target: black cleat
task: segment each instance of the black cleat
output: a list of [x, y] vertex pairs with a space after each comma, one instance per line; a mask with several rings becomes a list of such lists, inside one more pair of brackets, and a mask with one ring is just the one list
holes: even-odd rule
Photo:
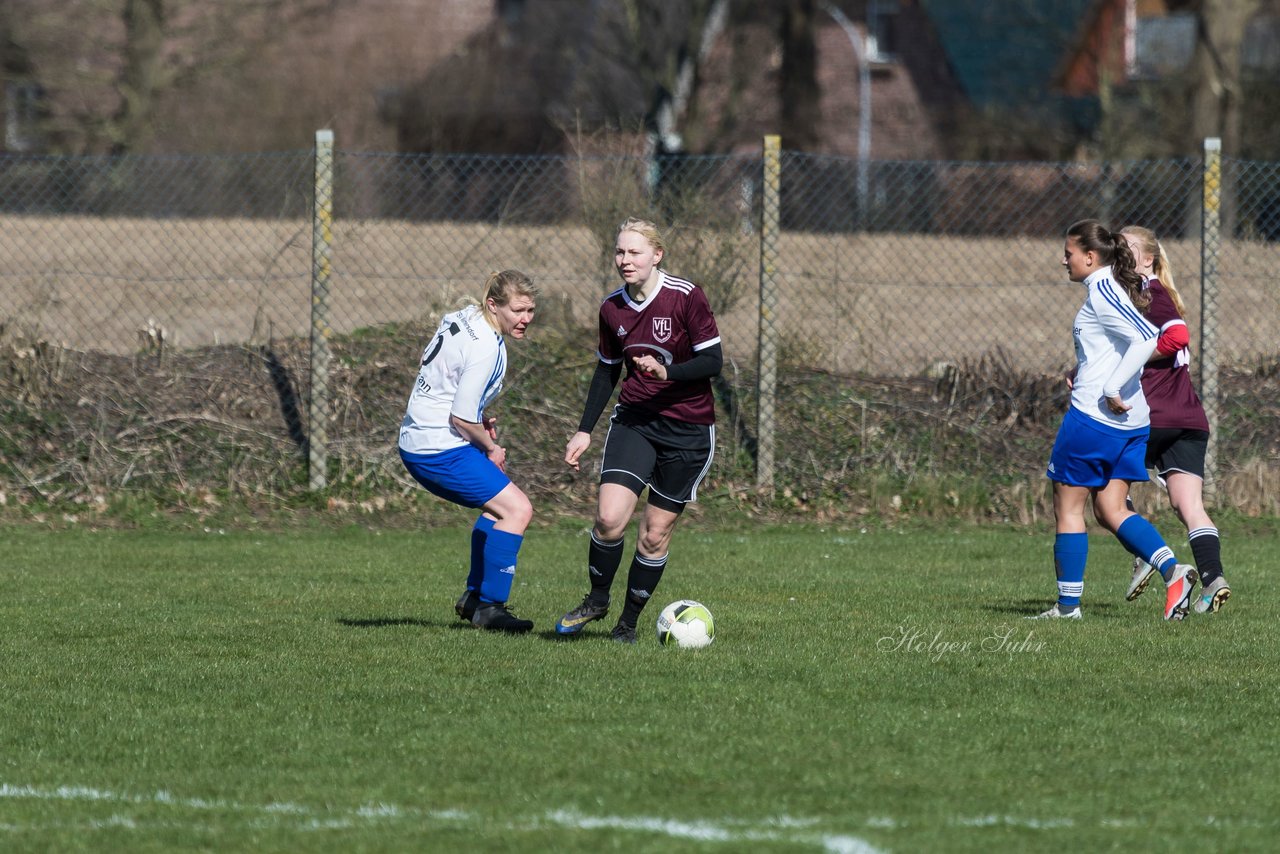
[[611, 639], [619, 643], [632, 644], [637, 644], [636, 628], [620, 621], [616, 624], [611, 633]]
[[505, 603], [481, 603], [477, 606], [471, 619], [473, 625], [482, 629], [515, 633], [526, 633], [532, 630], [534, 622], [516, 617], [508, 608]]
[[471, 620], [477, 608], [481, 603], [478, 595], [476, 591], [468, 589], [462, 595], [455, 604], [455, 611], [460, 620], [471, 621]]
[[555, 631], [561, 635], [575, 635], [580, 633], [587, 623], [600, 619], [607, 615], [609, 606], [607, 601], [602, 604], [597, 604], [588, 595], [579, 606], [564, 615], [556, 624]]

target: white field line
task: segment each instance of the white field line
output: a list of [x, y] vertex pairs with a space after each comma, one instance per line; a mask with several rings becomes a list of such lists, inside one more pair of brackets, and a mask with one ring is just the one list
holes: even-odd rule
[[[217, 799], [181, 798], [163, 790], [150, 794], [131, 794], [80, 786], [38, 787], [26, 785], [0, 784], [0, 799], [103, 803], [111, 805], [160, 805], [199, 811], [247, 814], [251, 826], [279, 826], [283, 819], [294, 819], [298, 830], [353, 829], [380, 821], [423, 821], [467, 825], [483, 821], [467, 811], [453, 809], [427, 810], [378, 802], [347, 809], [316, 809], [287, 801], [255, 805]], [[780, 816], [760, 820], [682, 821], [658, 817], [592, 816], [569, 810], [555, 810], [538, 817], [512, 820], [511, 829], [534, 829], [551, 826], [580, 830], [604, 829], [648, 834], [713, 843], [737, 843], [755, 841], [781, 841], [809, 845], [831, 854], [877, 854], [881, 850], [857, 836], [820, 831], [820, 819]], [[20, 833], [52, 828], [94, 830], [109, 828], [184, 827], [193, 823], [141, 819], [115, 812], [107, 818], [38, 825], [0, 822], [0, 832]], [[1007, 815], [953, 816], [946, 825], [959, 828], [1008, 827], [1049, 831], [1074, 828], [1082, 823], [1069, 818], [1039, 818]], [[1209, 817], [1204, 820], [1208, 828], [1279, 828], [1280, 822]], [[906, 829], [914, 824], [885, 816], [871, 816], [863, 822], [866, 828], [887, 831]], [[1088, 825], [1117, 829], [1134, 829], [1143, 825], [1139, 820], [1102, 817]]]
[[[346, 829], [376, 821], [421, 820], [467, 824], [481, 820], [467, 812], [453, 809], [427, 810], [376, 802], [350, 809], [316, 810], [293, 802], [272, 802], [260, 806], [217, 799], [181, 798], [163, 790], [150, 794], [131, 794], [80, 786], [38, 787], [26, 785], [0, 784], [0, 799], [101, 803], [115, 805], [161, 805], [200, 811], [243, 813], [254, 817], [251, 824], [278, 823], [281, 818], [294, 818], [301, 830]], [[735, 821], [717, 823], [708, 821], [687, 822], [657, 817], [590, 816], [568, 810], [556, 810], [536, 818], [513, 822], [513, 828], [537, 828], [549, 825], [580, 830], [608, 829], [708, 842], [735, 843], [751, 841], [785, 841], [808, 844], [831, 854], [879, 854], [880, 849], [857, 837], [814, 830], [817, 820], [780, 817], [754, 823]], [[54, 825], [89, 830], [147, 827], [156, 823], [116, 813], [105, 819]], [[0, 823], [0, 831], [28, 832], [49, 827]], [[176, 826], [171, 822], [160, 822], [166, 827]]]

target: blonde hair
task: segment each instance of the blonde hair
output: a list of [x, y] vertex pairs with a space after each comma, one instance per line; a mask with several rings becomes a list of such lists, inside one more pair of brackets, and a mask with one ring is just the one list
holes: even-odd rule
[[487, 309], [487, 303], [491, 299], [499, 306], [506, 306], [515, 296], [526, 296], [536, 300], [539, 294], [538, 289], [528, 275], [516, 269], [509, 269], [491, 273], [486, 281], [479, 307], [490, 326], [495, 326]]
[[1175, 286], [1172, 270], [1163, 247], [1152, 230], [1141, 226], [1129, 225], [1121, 229], [1121, 234], [1130, 235], [1136, 238], [1142, 251], [1153, 258], [1153, 271], [1169, 295], [1180, 317], [1187, 316], [1184, 302]]
[[636, 218], [629, 218], [620, 225], [618, 230], [619, 234], [626, 231], [632, 231], [642, 236], [656, 250], [666, 253], [666, 246], [657, 226], [652, 222]]

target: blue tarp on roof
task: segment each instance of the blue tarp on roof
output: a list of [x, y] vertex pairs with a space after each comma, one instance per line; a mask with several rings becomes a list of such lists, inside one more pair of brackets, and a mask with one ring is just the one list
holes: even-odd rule
[[943, 50], [955, 76], [973, 104], [978, 106], [1009, 107], [1045, 99], [1050, 95], [1053, 74], [1078, 38], [1092, 0], [921, 0], [921, 5], [932, 21]]

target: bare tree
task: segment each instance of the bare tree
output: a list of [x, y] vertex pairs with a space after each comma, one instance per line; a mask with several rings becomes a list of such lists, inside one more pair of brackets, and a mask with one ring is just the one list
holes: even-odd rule
[[55, 104], [47, 123], [52, 146], [72, 150], [108, 150], [114, 153], [144, 150], [157, 129], [158, 105], [166, 96], [203, 78], [228, 73], [288, 29], [316, 19], [347, 0], [103, 0], [3, 0], [0, 13], [14, 51], [30, 56], [33, 76]]
[[[1188, 0], [1180, 4], [1170, 4], [1175, 9], [1193, 11], [1196, 16], [1196, 42], [1191, 67], [1186, 77], [1188, 89], [1185, 101], [1190, 108], [1189, 133], [1183, 152], [1193, 157], [1202, 154], [1204, 138], [1215, 137], [1221, 138], [1223, 154], [1236, 155], [1240, 149], [1241, 112], [1243, 107], [1241, 75], [1241, 51], [1246, 26], [1260, 6], [1258, 0]], [[1229, 183], [1224, 183], [1221, 196], [1220, 223], [1224, 234], [1232, 233], [1235, 227], [1237, 202], [1235, 188]], [[1187, 207], [1186, 233], [1196, 234], [1200, 228], [1200, 205], [1190, 203]]]
[[656, 152], [682, 150], [682, 125], [696, 96], [698, 69], [716, 35], [727, 24], [729, 0], [694, 0], [682, 4], [653, 0], [543, 0], [537, 3], [512, 3], [494, 27], [473, 37], [466, 48], [416, 83], [383, 100], [383, 115], [397, 126], [401, 149], [420, 151], [542, 151], [554, 148], [569, 134], [607, 129], [646, 134]]
[[789, 148], [802, 150], [811, 149], [818, 142], [818, 127], [821, 116], [819, 88], [816, 71], [817, 64], [815, 34], [817, 8], [815, 0], [787, 0], [780, 20], [780, 38], [782, 57], [779, 91], [781, 110], [781, 132]]
[[1197, 15], [1196, 45], [1189, 77], [1191, 88], [1188, 99], [1191, 106], [1192, 118], [1188, 153], [1198, 154], [1204, 137], [1222, 138], [1223, 152], [1229, 155], [1239, 152], [1242, 102], [1241, 69], [1241, 49], [1247, 24], [1258, 10], [1259, 0], [1196, 0], [1192, 4]]
[[153, 129], [152, 116], [157, 88], [163, 85], [167, 76], [163, 65], [165, 36], [165, 0], [125, 0], [122, 16], [125, 33], [122, 50], [123, 63], [117, 86], [120, 97], [120, 104], [111, 123], [111, 151], [117, 154], [143, 147]]

